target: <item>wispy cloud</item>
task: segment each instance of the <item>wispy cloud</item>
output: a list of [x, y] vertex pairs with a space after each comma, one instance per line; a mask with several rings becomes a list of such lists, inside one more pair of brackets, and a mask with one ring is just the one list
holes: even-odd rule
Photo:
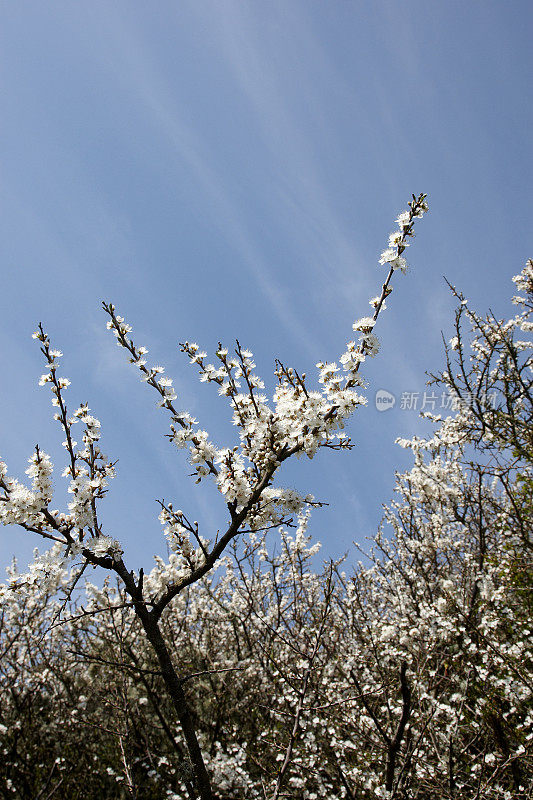
[[[205, 135], [187, 120], [187, 110], [182, 106], [166, 76], [162, 73], [148, 48], [133, 26], [127, 24], [122, 17], [115, 20], [116, 40], [113, 45], [121, 52], [116, 62], [120, 67], [120, 75], [114, 75], [142, 105], [147, 120], [151, 120], [159, 138], [169, 149], [171, 159], [167, 165], [168, 170], [178, 172], [185, 164], [193, 175], [198, 186], [207, 198], [220, 232], [239, 254], [246, 269], [252, 272], [263, 296], [267, 300], [281, 325], [310, 352], [314, 352], [316, 343], [310, 342], [309, 329], [295, 316], [282, 286], [271, 271], [253, 237], [243, 221], [243, 211], [217, 167], [218, 154], [210, 151]], [[108, 26], [108, 34], [112, 27]]]
[[331, 187], [324, 172], [324, 155], [338, 140], [338, 131], [324, 112], [323, 93], [332, 93], [340, 101], [353, 102], [353, 89], [347, 85], [341, 73], [333, 65], [297, 3], [278, 6], [265, 17], [252, 6], [238, 2], [193, 4], [203, 28], [209, 28], [209, 39], [222, 54], [233, 74], [233, 78], [256, 117], [256, 124], [266, 149], [279, 174], [275, 193], [268, 200], [277, 206], [276, 221], [294, 243], [295, 250], [307, 257], [312, 273], [318, 278], [334, 281], [341, 298], [346, 285], [359, 287], [364, 281], [365, 266], [354, 242], [353, 220], [349, 231], [331, 199]]

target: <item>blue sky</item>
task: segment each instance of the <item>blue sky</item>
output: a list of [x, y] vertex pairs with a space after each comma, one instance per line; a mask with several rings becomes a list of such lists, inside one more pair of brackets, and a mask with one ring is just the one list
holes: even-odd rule
[[[0, 451], [12, 473], [21, 477], [36, 441], [61, 465], [63, 457], [47, 391], [36, 386], [43, 365], [31, 334], [40, 319], [64, 355], [62, 372], [71, 379], [70, 407], [86, 400], [102, 422], [104, 450], [119, 461], [118, 475], [101, 510], [109, 533], [127, 543], [130, 566], [146, 565], [162, 545], [155, 498], [170, 499], [200, 521], [206, 536], [225, 523], [223, 505], [213, 492], [192, 484], [183, 456], [166, 443], [167, 422], [106, 331], [101, 301], [110, 299], [133, 326], [137, 338], [175, 379], [182, 407], [193, 411], [220, 445], [234, 441], [228, 411], [211, 387], [200, 384], [176, 344], [187, 337], [211, 352], [219, 339], [229, 344], [237, 337], [256, 354], [259, 370], [271, 388], [274, 357], [311, 374], [317, 360], [332, 360], [341, 353], [355, 318], [369, 313], [368, 299], [377, 293], [383, 273], [377, 262], [395, 217], [413, 192], [428, 192], [431, 208], [409, 253], [412, 271], [399, 279], [377, 330], [383, 352], [363, 370], [370, 382], [368, 408], [360, 410], [349, 427], [357, 446], [350, 454], [324, 453], [310, 463], [299, 462], [286, 470], [285, 481], [331, 504], [315, 514], [310, 531], [324, 543], [324, 555], [336, 556], [373, 533], [394, 485], [394, 472], [409, 462], [393, 440], [421, 429], [417, 413], [397, 407], [381, 414], [374, 407], [375, 390], [424, 392], [425, 371], [442, 365], [441, 330], [450, 335], [453, 306], [442, 275], [462, 288], [474, 306], [504, 315], [510, 311], [511, 278], [532, 254], [532, 7], [530, 2], [357, 2], [353, 0], [208, 0], [38, 3], [19, 0], [0, 8], [1, 161]], [[0, 531], [0, 563], [27, 558], [35, 542], [20, 530]]]

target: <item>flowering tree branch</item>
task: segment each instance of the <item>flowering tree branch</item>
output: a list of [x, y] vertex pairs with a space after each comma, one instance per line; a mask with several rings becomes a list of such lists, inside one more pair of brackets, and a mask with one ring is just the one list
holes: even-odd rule
[[[357, 391], [366, 384], [359, 374], [360, 365], [380, 349], [373, 329], [391, 291], [390, 282], [395, 271], [407, 269], [404, 255], [416, 221], [427, 211], [425, 194], [411, 200], [408, 210], [397, 217], [398, 229], [389, 236], [389, 245], [379, 260], [389, 270], [380, 294], [371, 301], [374, 313], [353, 323], [359, 342], [349, 341], [339, 363], [318, 363], [320, 391], [309, 388], [306, 375], [277, 362], [277, 385], [271, 403], [263, 393], [264, 383], [256, 374], [253, 355], [237, 342], [233, 356], [220, 343], [215, 354], [216, 365], [206, 362], [206, 354], [194, 343], [184, 342], [180, 348], [199, 369], [201, 381], [217, 384], [220, 395], [227, 397], [239, 435], [239, 446], [218, 448], [190, 414], [177, 408], [173, 384], [161, 366], [147, 366], [147, 348], [134, 344], [130, 327], [109, 302], [102, 305], [109, 318], [107, 325], [140, 373], [142, 379], [158, 394], [158, 405], [171, 414], [170, 441], [179, 448], [186, 448], [196, 481], [213, 480], [225, 501], [229, 517], [225, 532], [211, 541], [200, 536], [197, 524], [191, 524], [183, 513], [162, 502], [160, 518], [170, 550], [169, 564], [159, 560], [157, 569], [146, 576], [141, 568], [138, 576], [125, 565], [123, 544], [105, 533], [97, 511], [116, 466], [100, 449], [100, 423], [83, 403], [70, 416], [64, 396], [71, 382], [57, 374], [62, 353], [53, 349], [42, 324], [33, 336], [40, 342], [47, 369], [39, 383], [50, 385], [55, 416], [63, 432], [68, 463], [62, 475], [69, 480], [68, 491], [72, 498], [65, 513], [49, 509], [52, 501], [52, 462], [37, 446], [26, 474], [32, 479], [31, 488], [7, 476], [7, 466], [0, 461], [0, 522], [17, 525], [54, 542], [52, 548], [34, 561], [27, 576], [17, 578], [16, 587], [44, 580], [53, 591], [66, 564], [74, 558], [115, 573], [120, 578], [158, 662], [159, 669], [181, 725], [194, 774], [194, 790], [202, 800], [213, 800], [211, 786], [184, 689], [159, 625], [163, 612], [182, 591], [203, 579], [220, 560], [229, 544], [244, 530], [261, 531], [298, 516], [316, 504], [313, 497], [274, 485], [274, 479], [285, 460], [305, 454], [311, 459], [322, 446], [342, 450], [350, 447], [343, 430], [348, 417], [367, 400]], [[74, 440], [73, 427], [82, 425], [81, 446]]]

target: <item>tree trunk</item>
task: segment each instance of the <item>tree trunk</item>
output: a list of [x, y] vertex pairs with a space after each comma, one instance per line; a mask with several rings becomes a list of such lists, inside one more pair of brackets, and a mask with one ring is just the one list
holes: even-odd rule
[[164, 681], [182, 728], [194, 774], [194, 782], [198, 797], [202, 800], [214, 800], [209, 777], [207, 772], [182, 684], [173, 665], [170, 654], [157, 622], [145, 613], [138, 614], [146, 634], [156, 654]]

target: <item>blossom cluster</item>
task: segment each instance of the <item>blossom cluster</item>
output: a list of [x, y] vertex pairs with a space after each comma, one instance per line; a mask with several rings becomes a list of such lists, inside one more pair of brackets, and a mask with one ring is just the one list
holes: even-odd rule
[[35, 452], [29, 459], [29, 466], [25, 473], [32, 479], [31, 489], [17, 480], [8, 476], [6, 463], [0, 460], [0, 487], [3, 491], [2, 503], [0, 501], [0, 519], [3, 524], [19, 524], [38, 525], [44, 522], [42, 511], [52, 500], [52, 478], [53, 466], [49, 456], [37, 448]]
[[[68, 460], [62, 476], [69, 479], [67, 490], [72, 497], [68, 504], [68, 511], [62, 512], [50, 508], [53, 498], [53, 466], [49, 455], [37, 446], [26, 471], [32, 482], [31, 488], [8, 476], [6, 464], [0, 460], [0, 521], [4, 524], [17, 524], [47, 539], [56, 542], [43, 569], [43, 555], [38, 559], [38, 571], [48, 575], [52, 585], [68, 560], [73, 558], [83, 549], [85, 540], [90, 543], [87, 550], [99, 556], [109, 555], [117, 559], [123, 551], [117, 541], [103, 535], [97, 516], [96, 502], [105, 495], [109, 480], [114, 476], [114, 465], [101, 450], [99, 445], [101, 423], [83, 403], [69, 416], [63, 392], [70, 386], [70, 380], [57, 374], [62, 352], [51, 347], [50, 340], [41, 325], [32, 336], [39, 341], [48, 369], [40, 378], [39, 385], [51, 387], [52, 404], [55, 409], [54, 418], [60, 423], [65, 439], [62, 444], [66, 451]], [[83, 426], [80, 445], [73, 439], [73, 428], [77, 423]]]

